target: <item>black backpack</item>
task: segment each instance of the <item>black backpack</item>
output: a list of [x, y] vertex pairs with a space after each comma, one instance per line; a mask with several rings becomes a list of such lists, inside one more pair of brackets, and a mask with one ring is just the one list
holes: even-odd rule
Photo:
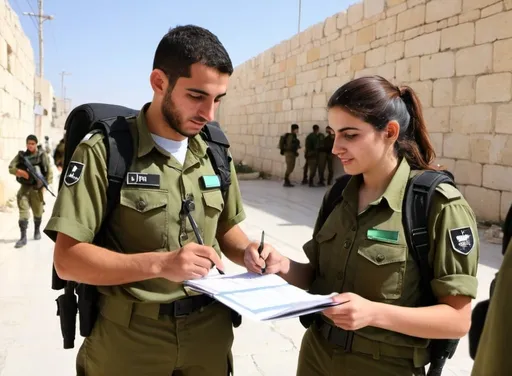
[[[107, 206], [105, 218], [92, 244], [102, 245], [102, 239], [109, 216], [119, 201], [120, 191], [133, 158], [133, 139], [129, 129], [128, 119], [136, 117], [140, 111], [122, 106], [98, 103], [90, 103], [76, 107], [67, 117], [65, 125], [65, 155], [59, 185], [59, 191], [64, 181], [69, 163], [78, 144], [87, 136], [89, 137], [97, 133], [102, 133], [107, 152], [108, 185], [107, 192]], [[64, 294], [57, 298], [57, 314], [60, 318], [65, 350], [74, 347], [76, 316], [78, 311], [80, 323], [80, 334], [84, 337], [89, 336], [91, 332], [98, 313], [97, 302], [98, 296], [97, 287], [71, 281], [62, 280], [57, 274], [53, 264], [52, 273], [52, 290], [65, 290]], [[230, 157], [228, 151], [229, 143], [218, 122], [209, 122], [201, 132], [201, 136], [208, 145], [207, 153], [214, 169], [220, 180], [221, 190], [225, 198], [231, 182]]]
[[[472, 312], [472, 321], [468, 336], [469, 340], [469, 349], [470, 357], [474, 360], [476, 356], [479, 343], [484, 327], [488, 310], [490, 305], [490, 301], [492, 298], [496, 281], [496, 276], [490, 284], [489, 299], [484, 300], [476, 304]], [[511, 205], [502, 228], [503, 232], [502, 254], [504, 256], [512, 237], [512, 205]]]
[[[423, 305], [427, 306], [437, 304], [430, 285], [434, 273], [428, 263], [429, 242], [428, 225], [428, 215], [425, 214], [430, 212], [432, 198], [438, 185], [444, 183], [456, 186], [453, 175], [447, 171], [439, 171], [427, 170], [421, 172], [409, 179], [405, 192], [402, 209], [403, 215], [403, 226], [407, 244], [412, 256], [418, 265], [421, 276], [421, 283], [424, 294], [424, 300]], [[437, 340], [431, 340], [431, 364], [429, 370], [429, 375], [440, 374], [446, 360], [452, 357], [458, 345], [458, 340]], [[343, 198], [342, 193], [352, 175], [344, 175], [338, 178], [332, 187], [324, 203], [322, 215], [318, 220], [318, 229], [322, 226], [336, 206], [342, 202]], [[301, 324], [307, 328], [316, 320], [317, 314], [310, 314], [300, 317]]]

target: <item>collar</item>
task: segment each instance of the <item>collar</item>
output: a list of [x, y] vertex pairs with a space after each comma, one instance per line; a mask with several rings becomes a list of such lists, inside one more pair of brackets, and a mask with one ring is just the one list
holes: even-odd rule
[[[146, 103], [142, 108], [136, 119], [137, 130], [138, 134], [138, 149], [137, 154], [139, 158], [144, 156], [151, 152], [155, 148], [164, 155], [169, 156], [167, 152], [161, 149], [154, 141], [148, 128], [145, 114], [150, 104], [151, 103]], [[208, 146], [199, 134], [190, 138], [188, 147], [191, 152], [198, 157], [202, 158], [206, 155]]]
[[[392, 210], [396, 212], [401, 212], [402, 208], [402, 204], [407, 183], [408, 182], [411, 169], [405, 158], [403, 158], [398, 167], [392, 179], [383, 194], [376, 200], [370, 203], [370, 205], [379, 205], [384, 199]], [[362, 182], [362, 175], [358, 175], [349, 181], [343, 193], [343, 200], [349, 203], [358, 203], [358, 196], [359, 188]]]

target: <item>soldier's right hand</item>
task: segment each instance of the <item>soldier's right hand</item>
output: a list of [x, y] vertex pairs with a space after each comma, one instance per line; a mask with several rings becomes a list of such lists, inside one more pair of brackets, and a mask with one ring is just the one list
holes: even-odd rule
[[224, 266], [220, 258], [216, 252], [212, 247], [196, 244], [198, 243], [189, 243], [180, 249], [172, 252], [166, 253], [161, 269], [161, 277], [165, 278], [174, 282], [181, 282], [185, 280], [197, 279], [205, 276], [209, 273], [211, 268], [214, 266], [223, 271]]
[[18, 169], [15, 174], [17, 177], [21, 177], [28, 180], [29, 179], [29, 175], [27, 171], [19, 169]]

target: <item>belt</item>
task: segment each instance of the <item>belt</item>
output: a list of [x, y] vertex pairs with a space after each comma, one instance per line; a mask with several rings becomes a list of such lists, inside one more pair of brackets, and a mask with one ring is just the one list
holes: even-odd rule
[[375, 359], [379, 359], [380, 355], [397, 358], [409, 359], [413, 360], [415, 364], [423, 365], [428, 363], [428, 349], [393, 345], [386, 343], [368, 339], [357, 334], [353, 331], [348, 331], [332, 325], [321, 319], [317, 319], [314, 326], [320, 335], [331, 344], [342, 348], [346, 352], [357, 352], [372, 355]]
[[341, 329], [341, 328], [331, 325], [321, 319], [317, 319], [315, 322], [315, 326], [320, 335], [331, 344], [341, 347], [346, 351], [344, 352], [351, 352], [354, 338], [354, 332]]
[[216, 300], [206, 295], [197, 295], [195, 296], [191, 296], [181, 299], [165, 304], [160, 304], [159, 313], [160, 315], [164, 315], [176, 317], [183, 317], [200, 310], [205, 307], [213, 304]]

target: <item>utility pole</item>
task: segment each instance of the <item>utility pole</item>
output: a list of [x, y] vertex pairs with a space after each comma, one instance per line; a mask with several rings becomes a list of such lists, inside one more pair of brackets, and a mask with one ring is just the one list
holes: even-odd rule
[[301, 23], [301, 0], [299, 0], [298, 18], [298, 33], [300, 33], [301, 29], [300, 25]]
[[63, 71], [60, 73], [61, 77], [61, 98], [62, 102], [61, 115], [67, 111], [66, 106], [66, 99], [67, 101], [64, 83], [64, 77], [67, 75], [71, 75], [71, 73], [64, 71]]
[[[44, 68], [43, 27], [43, 22], [47, 20], [53, 20], [54, 17], [51, 15], [45, 15], [43, 12], [43, 0], [38, 0], [38, 14], [26, 12], [22, 13], [28, 16], [37, 18], [38, 22], [39, 51], [39, 67], [38, 72], [39, 80], [39, 92], [37, 96], [36, 94], [37, 103], [39, 106], [39, 110], [41, 110], [42, 98], [41, 87], [42, 89], [42, 80], [44, 76]], [[40, 115], [36, 115], [36, 134], [41, 136], [42, 120], [42, 114], [38, 114]]]

